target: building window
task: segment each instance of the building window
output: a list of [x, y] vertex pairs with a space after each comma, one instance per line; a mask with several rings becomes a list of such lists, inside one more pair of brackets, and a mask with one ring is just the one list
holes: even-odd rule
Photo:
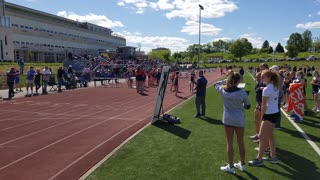
[[5, 36], [5, 45], [9, 44], [7, 42], [7, 36]]
[[4, 60], [2, 59], [4, 59], [3, 50], [3, 42], [1, 39], [0, 44], [0, 59]]

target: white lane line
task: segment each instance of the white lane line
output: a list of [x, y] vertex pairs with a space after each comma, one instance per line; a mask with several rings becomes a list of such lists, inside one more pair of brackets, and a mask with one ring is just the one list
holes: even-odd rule
[[[290, 116], [281, 108], [280, 108], [282, 113], [286, 116], [289, 121], [297, 130], [305, 139], [311, 146], [320, 157], [320, 150], [319, 148], [314, 141], [312, 141], [309, 137], [300, 127], [295, 121], [291, 120]], [[255, 79], [251, 73], [249, 71], [248, 74], [254, 79]]]
[[[103, 121], [101, 121], [90, 126], [86, 128], [76, 132], [61, 139], [50, 144], [39, 149], [12, 162], [6, 165], [1, 167], [0, 170], [1, 171], [6, 168], [23, 160], [41, 151], [48, 148], [65, 140], [69, 138], [87, 130], [94, 127], [106, 122], [110, 120], [115, 119], [118, 117], [131, 111], [133, 111], [144, 106], [151, 104], [152, 102], [148, 103], [147, 103], [141, 106], [136, 107], [136, 108], [129, 111], [125, 112], [113, 117], [107, 119]], [[89, 117], [94, 114], [99, 113], [105, 111], [103, 110], [98, 112], [97, 112], [82, 116], [81, 118]]]
[[[127, 143], [141, 132], [151, 124], [152, 123], [149, 123], [135, 133], [129, 137], [123, 142], [119, 145], [111, 152], [108, 154], [101, 160], [91, 168], [84, 174], [77, 180], [84, 180], [86, 179], [98, 168], [106, 161], [112, 156]], [[164, 113], [168, 113], [172, 111], [176, 108], [184, 104], [194, 97], [195, 95], [194, 93], [192, 96], [185, 100], [181, 102]], [[214, 81], [208, 85], [207, 84], [207, 89], [211, 87], [211, 85], [215, 83], [218, 80]], [[59, 173], [63, 172], [63, 171], [59, 172]], [[56, 174], [55, 177], [57, 176]], [[49, 178], [52, 179], [54, 178]]]

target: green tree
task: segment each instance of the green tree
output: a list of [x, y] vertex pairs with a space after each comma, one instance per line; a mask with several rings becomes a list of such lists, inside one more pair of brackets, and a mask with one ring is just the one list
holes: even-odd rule
[[320, 41], [318, 40], [316, 40], [316, 41], [312, 43], [312, 48], [314, 52], [320, 52]]
[[230, 43], [222, 40], [217, 40], [219, 41], [213, 41], [212, 44], [213, 50], [216, 52], [223, 52], [227, 51], [230, 45]]
[[312, 32], [308, 30], [307, 30], [303, 32], [302, 35], [303, 43], [303, 47], [302, 51], [305, 52], [311, 49], [312, 45]]
[[298, 49], [298, 52], [303, 52], [304, 48], [303, 44], [303, 40], [301, 34], [297, 33], [292, 33], [289, 38], [287, 42], [287, 48], [286, 46], [287, 51], [288, 49], [289, 44], [291, 49], [293, 46]]
[[240, 60], [241, 61], [243, 56], [247, 55], [248, 54], [252, 51], [253, 48], [251, 43], [246, 38], [242, 38], [237, 40], [231, 45], [229, 51], [230, 49], [230, 52], [235, 56], [233, 57], [238, 57]]
[[171, 57], [171, 53], [170, 50], [159, 50], [157, 51], [152, 51], [148, 53], [148, 58], [151, 59], [158, 59], [163, 60], [169, 62], [173, 59], [169, 58]]
[[268, 41], [266, 39], [262, 45], [262, 49], [268, 49], [270, 46]]
[[293, 44], [288, 44], [286, 47], [287, 51], [286, 55], [289, 57], [296, 57], [298, 55], [299, 51], [299, 49]]
[[268, 49], [268, 54], [270, 54], [274, 52], [273, 47], [270, 46]]
[[278, 43], [275, 49], [275, 52], [278, 53], [284, 53], [284, 47], [280, 44], [282, 43]]

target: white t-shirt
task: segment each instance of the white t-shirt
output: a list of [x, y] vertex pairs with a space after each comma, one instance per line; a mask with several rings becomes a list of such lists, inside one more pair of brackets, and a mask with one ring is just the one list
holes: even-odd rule
[[268, 97], [268, 99], [266, 105], [266, 110], [265, 114], [271, 114], [278, 113], [279, 111], [278, 102], [279, 94], [279, 90], [271, 83], [270, 83], [263, 89], [262, 96], [264, 97]]

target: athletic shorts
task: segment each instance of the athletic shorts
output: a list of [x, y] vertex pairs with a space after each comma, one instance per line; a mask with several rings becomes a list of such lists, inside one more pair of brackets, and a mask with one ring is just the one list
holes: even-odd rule
[[276, 123], [278, 122], [280, 118], [279, 119], [280, 113], [279, 111], [278, 113], [270, 114], [264, 114], [263, 117], [263, 121], [268, 121], [275, 124]]
[[33, 84], [35, 82], [32, 80], [26, 80], [26, 84]]

